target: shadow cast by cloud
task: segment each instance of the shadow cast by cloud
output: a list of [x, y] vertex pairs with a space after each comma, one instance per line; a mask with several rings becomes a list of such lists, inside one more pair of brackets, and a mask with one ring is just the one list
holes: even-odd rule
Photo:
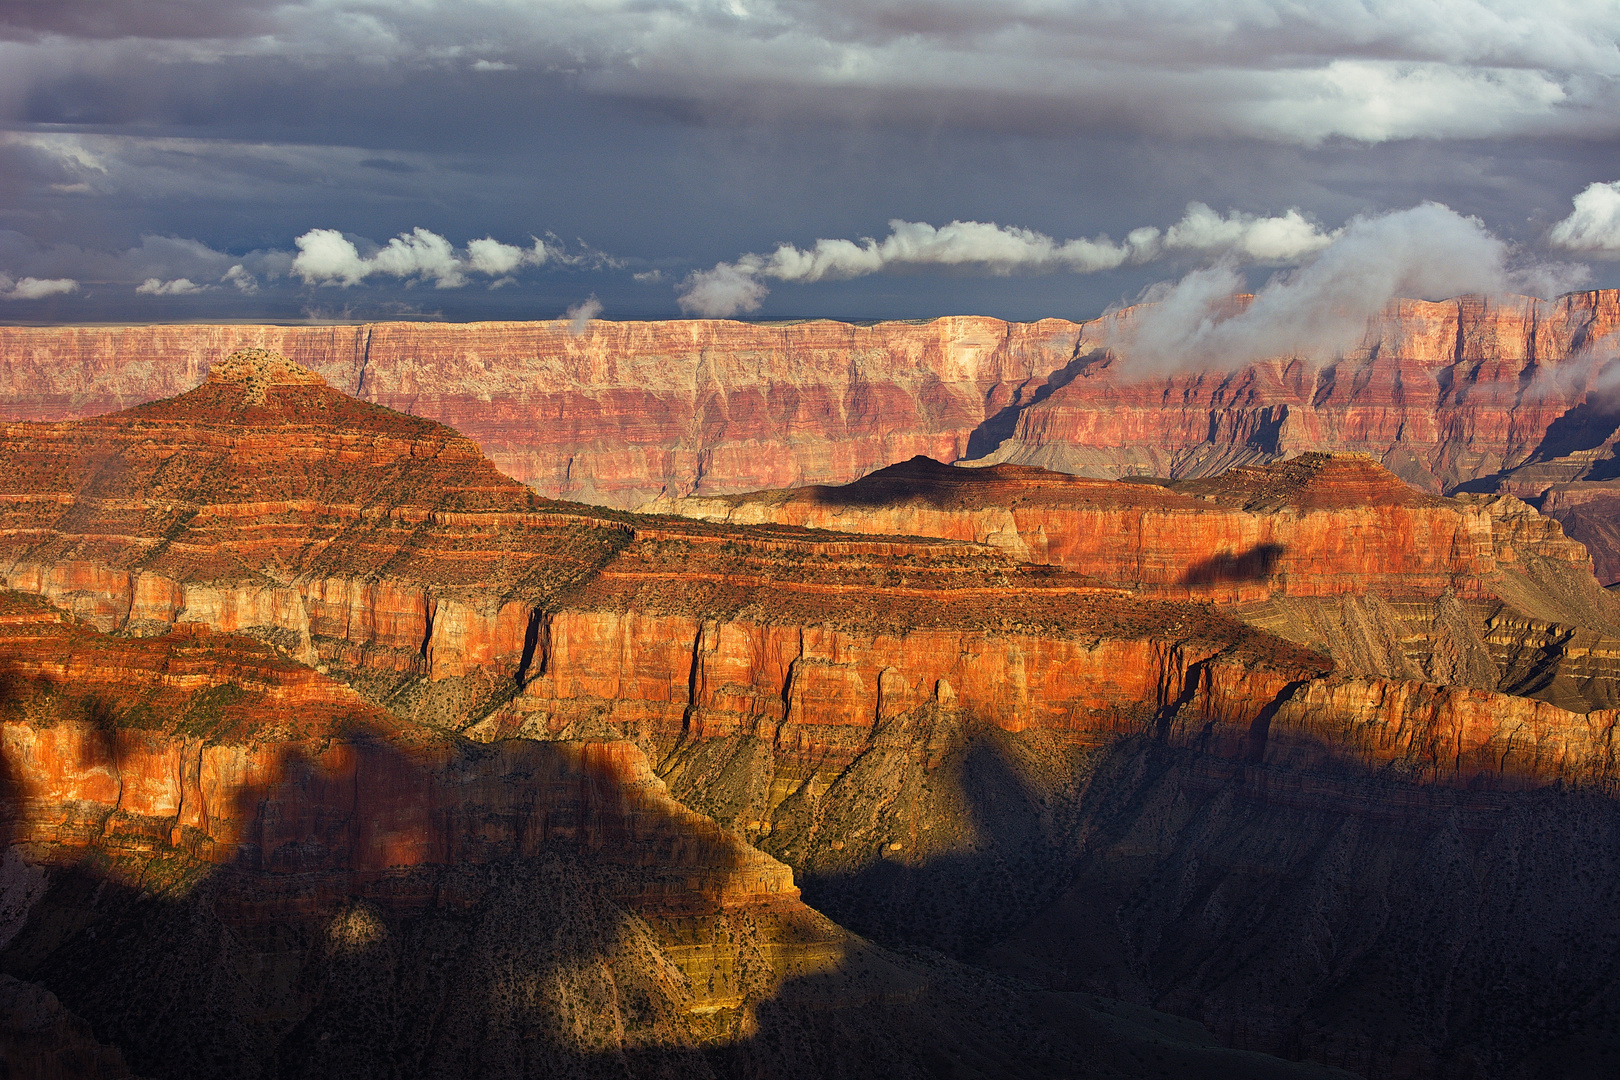
[[[1620, 801], [1596, 788], [1497, 789], [1490, 784], [1433, 785], [1300, 745], [1279, 765], [1264, 750], [1275, 709], [1211, 741], [1190, 725], [1186, 745], [1145, 734], [1072, 756], [1069, 785], [1041, 781], [1029, 762], [1058, 759], [1035, 732], [969, 739], [956, 769], [944, 764], [930, 778], [932, 798], [957, 805], [963, 818], [935, 834], [944, 849], [903, 861], [883, 852], [805, 876], [806, 897], [840, 921], [896, 948], [943, 941], [960, 957], [1066, 992], [1099, 994], [1199, 1019], [1226, 1045], [1339, 1064], [1367, 1076], [1443, 1076], [1445, 1061], [1479, 1062], [1479, 1077], [1510, 1076], [1520, 1060], [1551, 1062], [1545, 1075], [1605, 1075], [1604, 1066], [1581, 1071], [1579, 1061], [1620, 1061], [1617, 948], [1608, 937], [1592, 953], [1575, 944], [1620, 913], [1613, 890], [1589, 875], [1620, 867]], [[1522, 968], [1512, 981], [1456, 975], [1491, 970], [1506, 957]], [[1525, 942], [1524, 919], [1539, 911], [1538, 931], [1566, 944], [1545, 947]], [[1449, 972], [1454, 989], [1442, 999], [1425, 991]], [[1544, 994], [1533, 1011], [1521, 1006], [1524, 985]], [[892, 807], [905, 808], [912, 785], [900, 781]]]
[[[902, 957], [854, 938], [789, 896], [729, 896], [739, 877], [776, 866], [728, 832], [666, 799], [618, 755], [638, 755], [629, 744], [398, 742], [388, 733], [359, 723], [329, 741], [248, 749], [187, 741], [177, 761], [242, 781], [197, 827], [103, 806], [96, 829], [62, 832], [27, 765], [0, 754], [0, 774], [13, 775], [6, 816], [50, 880], [19, 934], [0, 955], [0, 971], [44, 983], [146, 1076], [157, 1078], [638, 1077], [838, 1078], [1153, 1075], [1153, 1059], [1188, 1060], [1187, 1076], [1249, 1075], [1206, 1047], [1145, 1039], [1082, 996], [1031, 991], [934, 955]], [[133, 784], [167, 736], [72, 720], [42, 730], [72, 769], [111, 770]]]
[[1195, 586], [1265, 580], [1271, 576], [1286, 547], [1275, 543], [1262, 543], [1241, 553], [1221, 552], [1188, 568], [1179, 583], [1185, 586]]

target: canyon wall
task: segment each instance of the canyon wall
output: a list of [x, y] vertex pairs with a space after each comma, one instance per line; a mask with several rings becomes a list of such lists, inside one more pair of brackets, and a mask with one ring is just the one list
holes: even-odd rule
[[[1524, 816], [1553, 802], [1549, 850], [1605, 852], [1616, 783], [1614, 602], [1557, 526], [1510, 496], [1439, 497], [1409, 488], [1365, 457], [1324, 454], [1158, 484], [1087, 480], [1014, 465], [971, 470], [913, 462], [844, 489], [810, 487], [714, 503], [808, 516], [705, 521], [553, 503], [503, 475], [454, 430], [352, 399], [278, 356], [234, 356], [192, 392], [101, 418], [0, 429], [0, 567], [9, 586], [43, 597], [0, 606], [0, 794], [10, 800], [27, 918], [0, 958], [5, 973], [43, 982], [142, 1067], [154, 1059], [153, 1031], [336, 1069], [333, 1046], [366, 1047], [345, 1069], [398, 1059], [455, 1072], [416, 1032], [441, 1030], [463, 1066], [533, 1052], [534, 1072], [615, 1068], [633, 1074], [822, 1075], [832, 1046], [870, 1039], [883, 1071], [922, 1076], [933, 1047], [1031, 1076], [1159, 1072], [1075, 993], [1106, 993], [1200, 1018], [1242, 1047], [1316, 1056], [1372, 1075], [1437, 1077], [1459, 1052], [1493, 1078], [1605, 1020], [1607, 937], [1559, 974], [1553, 964], [1620, 900], [1536, 852], [1524, 863], [1581, 902], [1548, 909], [1543, 949], [1514, 951], [1509, 916], [1535, 904], [1480, 904], [1478, 882], [1531, 843]], [[1477, 993], [1447, 996], [1387, 975], [1389, 958], [1436, 939], [1475, 968], [1499, 954], [1522, 958], [1558, 992], [1515, 1019], [1509, 981], [1468, 974]], [[998, 964], [1053, 996], [982, 982], [960, 959]], [[880, 942], [947, 952], [899, 958], [846, 933], [810, 908]], [[1478, 922], [1436, 938], [1444, 913], [1463, 910]], [[1444, 958], [1415, 967], [1425, 981], [1450, 978]]]
[[1143, 316], [1136, 308], [1080, 324], [1053, 319], [1024, 325], [964, 317], [860, 327], [824, 321], [769, 326], [720, 321], [592, 322], [576, 337], [566, 322], [325, 326], [0, 327], [0, 418], [43, 420], [88, 416], [183, 392], [200, 382], [213, 358], [241, 347], [268, 347], [320, 373], [345, 393], [450, 424], [477, 442], [502, 471], [548, 495], [629, 508], [660, 495], [716, 494], [812, 483], [840, 483], [921, 453], [945, 461], [982, 457], [1104, 477], [1212, 475], [1233, 465], [1311, 450], [1365, 451], [1420, 488], [1438, 492], [1518, 466], [1556, 449], [1559, 420], [1582, 406], [1597, 374], [1614, 353], [1620, 292], [1575, 293], [1550, 302], [1521, 298], [1394, 301], [1347, 356], [1268, 359], [1233, 372], [1144, 374], [1110, 351], [1119, 327]]
[[1148, 308], [1130, 308], [1084, 325], [1064, 381], [1016, 416], [1009, 438], [990, 458], [1097, 475], [1201, 476], [1258, 458], [1323, 450], [1367, 452], [1412, 484], [1436, 492], [1519, 465], [1535, 455], [1557, 420], [1587, 401], [1587, 392], [1620, 346], [1620, 291], [1570, 293], [1552, 302], [1522, 297], [1467, 297], [1441, 302], [1395, 300], [1370, 324], [1362, 344], [1342, 357], [1281, 357], [1230, 372], [1193, 371], [1146, 377], [1132, 370], [1129, 354], [1115, 355], [1111, 348], [1132, 322], [1152, 316]]
[[661, 494], [744, 490], [847, 479], [919, 453], [950, 459], [968, 455], [971, 435], [992, 413], [1029, 395], [1070, 358], [1080, 327], [1057, 319], [1014, 325], [991, 319], [962, 317], [861, 327], [825, 321], [759, 326], [723, 321], [615, 323], [596, 320], [575, 336], [568, 322], [446, 324], [394, 323], [319, 327], [187, 326], [39, 328], [0, 327], [0, 419], [50, 420], [90, 416], [181, 393], [200, 383], [214, 359], [240, 348], [267, 347], [320, 374], [345, 393], [451, 425], [477, 442], [501, 470], [549, 496], [631, 508]]
[[[1218, 1047], [1194, 1024], [1088, 995], [1016, 991], [947, 961], [898, 957], [849, 934], [800, 902], [788, 868], [672, 798], [631, 743], [515, 740], [484, 746], [394, 719], [342, 686], [252, 640], [193, 627], [147, 638], [109, 637], [34, 598], [0, 592], [0, 1061], [19, 1075], [130, 1077], [161, 1077], [485, 1075], [757, 1076], [928, 1075], [937, 1061], [990, 1059], [1024, 1077], [1149, 1076], [1167, 1063], [1190, 1076], [1235, 1069], [1247, 1076], [1332, 1079], [1340, 1073]], [[848, 1046], [870, 1046], [852, 1067]]]

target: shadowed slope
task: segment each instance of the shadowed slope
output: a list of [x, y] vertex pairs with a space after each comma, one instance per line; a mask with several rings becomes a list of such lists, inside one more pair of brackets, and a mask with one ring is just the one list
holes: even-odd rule
[[[46, 1000], [38, 979], [88, 1024], [79, 1044], [119, 1076], [117, 1055], [93, 1040], [116, 1042], [143, 1075], [156, 1077], [507, 1076], [739, 1077], [912, 1076], [1148, 1076], [1166, 1061], [1187, 1076], [1324, 1076], [1329, 1072], [1223, 1049], [1185, 1022], [1085, 996], [1034, 992], [938, 958], [904, 959], [851, 936], [799, 902], [788, 869], [670, 799], [630, 744], [510, 742], [487, 747], [394, 721], [330, 681], [246, 639], [195, 631], [141, 640], [111, 639], [25, 598], [0, 594], [0, 655], [7, 663], [0, 750], [7, 846], [1, 875], [0, 1002]], [[0, 1043], [11, 1062], [50, 1062], [31, 1014], [0, 1013]]]

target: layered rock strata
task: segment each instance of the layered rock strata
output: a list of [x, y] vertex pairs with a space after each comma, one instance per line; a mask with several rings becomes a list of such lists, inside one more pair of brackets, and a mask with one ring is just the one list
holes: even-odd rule
[[[319, 988], [287, 986], [275, 968], [332, 966], [318, 937], [339, 935], [326, 949], [364, 948], [428, 911], [476, 921], [510, 876], [574, 876], [588, 901], [621, 908], [641, 940], [618, 963], [625, 988], [647, 980], [654, 1003], [595, 1002], [609, 1010], [647, 1008], [614, 1043], [664, 1039], [677, 1051], [749, 1025], [743, 1007], [770, 995], [781, 979], [838, 967], [866, 948], [800, 904], [789, 869], [671, 799], [639, 750], [627, 743], [514, 742], [485, 747], [396, 721], [349, 689], [248, 639], [195, 629], [147, 639], [110, 638], [28, 597], [0, 595], [0, 651], [7, 688], [0, 738], [7, 860], [19, 853], [48, 881], [17, 909], [16, 881], [6, 881], [6, 968], [30, 978], [48, 978], [164, 1075], [218, 1070], [192, 1053], [252, 1054], [256, 1046], [297, 1046], [297, 1016], [321, 1009]], [[101, 919], [190, 911], [246, 955], [210, 972], [166, 969], [183, 984], [161, 990], [162, 1004], [139, 1002], [128, 984], [113, 997], [59, 977], [58, 963], [83, 964], [95, 935], [76, 943], [50, 924], [78, 905], [58, 893], [91, 869], [121, 900], [99, 910]], [[191, 1028], [212, 1008], [252, 1033], [189, 1031], [200, 1042], [169, 1057], [140, 1032], [141, 1012], [150, 1007]], [[195, 978], [227, 979], [225, 1000], [205, 1005], [180, 1001]], [[910, 984], [891, 966], [866, 955], [852, 960], [904, 995]], [[563, 921], [554, 927], [562, 944], [583, 948]], [[173, 947], [159, 935], [140, 949]]]
[[951, 459], [969, 454], [974, 433], [994, 412], [1030, 397], [1071, 355], [1080, 327], [1058, 319], [1018, 325], [985, 318], [947, 318], [925, 323], [886, 323], [865, 327], [822, 321], [770, 326], [720, 321], [617, 323], [593, 320], [577, 335], [568, 322], [444, 324], [388, 323], [327, 327], [191, 326], [38, 328], [0, 327], [0, 418], [23, 420], [82, 418], [180, 394], [201, 381], [217, 357], [241, 348], [268, 348], [319, 374], [347, 394], [452, 425], [478, 443], [501, 470], [546, 495], [630, 508], [663, 493], [748, 490], [799, 483], [842, 482], [918, 452]]
[[[1274, 883], [1330, 870], [1271, 832], [1268, 851], [1220, 842], [1296, 805], [1367, 835], [1357, 859], [1405, 867], [1404, 807], [1424, 807], [1423, 843], [1442, 842], [1449, 810], [1573, 789], [1600, 823], [1615, 774], [1604, 656], [1613, 603], [1557, 528], [1510, 498], [1447, 501], [1409, 490], [1361, 458], [1315, 457], [1182, 484], [1100, 484], [1021, 469], [953, 470], [912, 504], [876, 481], [862, 511], [895, 535], [633, 515], [547, 502], [501, 475], [449, 429], [350, 400], [275, 357], [245, 356], [187, 395], [92, 421], [7, 426], [0, 459], [9, 486], [0, 544], [9, 583], [129, 636], [106, 650], [162, 649], [205, 630], [249, 630], [265, 663], [318, 662], [360, 694], [339, 704], [418, 736], [277, 735], [286, 759], [235, 734], [221, 711], [217, 737], [124, 721], [133, 704], [23, 725], [17, 757], [67, 762], [113, 728], [119, 755], [157, 760], [152, 808], [124, 825], [102, 795], [45, 798], [36, 844], [136, 860], [179, 859], [207, 900], [209, 941], [257, 910], [316, 952], [243, 959], [239, 969], [305, 972], [232, 1001], [260, 1027], [231, 1042], [249, 1056], [279, 1045], [319, 1062], [350, 1015], [396, 1017], [358, 1026], [408, 1044], [417, 1028], [533, 1034], [557, 1072], [596, 1066], [587, 1042], [635, 1049], [635, 1069], [684, 1071], [688, 1049], [756, 1003], [760, 1040], [735, 1027], [737, 1061], [782, 1061], [769, 1046], [862, 987], [861, 1008], [906, 1035], [906, 1069], [931, 1040], [963, 1052], [964, 1031], [1001, 1055], [1011, 1045], [970, 974], [866, 951], [814, 920], [797, 930], [792, 897], [750, 883], [733, 906], [724, 883], [766, 866], [737, 836], [796, 869], [806, 898], [862, 933], [1035, 970], [1028, 947], [998, 949], [1023, 927], [1084, 926], [1049, 930], [1064, 992], [1110, 984], [1122, 995], [1208, 1019], [1241, 1044], [1340, 1059], [1379, 1075], [1436, 1075], [1449, 1045], [1487, 1046], [1491, 1076], [1550, 1046], [1543, 1018], [1508, 1023], [1505, 990], [1488, 989], [1467, 1008], [1403, 997], [1416, 1022], [1364, 1055], [1378, 1028], [1361, 1017], [1385, 985], [1367, 965], [1409, 944], [1409, 935], [1365, 930], [1368, 947], [1293, 982], [1308, 905], [1239, 884], [1250, 944], [1284, 933], [1290, 947], [1216, 978], [1204, 938], [1163, 952], [1125, 901], [1166, 920], [1226, 917], [1201, 884], [1244, 873]], [[549, 956], [573, 957], [541, 1014], [582, 1016], [613, 970], [652, 971], [604, 1013], [631, 1036], [580, 1019], [560, 1037], [402, 993], [399, 980], [446, 986], [433, 943], [470, 933], [476, 945], [447, 951], [456, 1000], [502, 1000], [513, 991], [495, 927], [534, 926], [534, 903], [591, 913], [547, 945], [522, 934], [518, 968], [552, 979]], [[53, 915], [0, 963], [25, 978], [50, 966], [68, 1008], [125, 1032], [154, 1029], [152, 1016], [114, 1001], [102, 951], [46, 933], [79, 917]], [[189, 902], [143, 910], [142, 873], [116, 869], [123, 892], [95, 915], [131, 943], [127, 970], [167, 971], [141, 926], [179, 927], [198, 916]], [[186, 738], [272, 788], [231, 819], [175, 832], [186, 807], [214, 807]], [[680, 805], [716, 821], [687, 848], [642, 829], [658, 781], [626, 763], [640, 750]], [[1376, 894], [1441, 912], [1464, 902], [1471, 878], [1463, 872]], [[1552, 650], [1581, 708], [1505, 692], [1549, 670], [1513, 659]], [[1264, 564], [1217, 548], [1192, 561], [1200, 534], [1293, 548]], [[935, 992], [952, 1003], [928, 1035], [895, 1019]], [[363, 821], [347, 809], [373, 781], [406, 794]], [[50, 911], [79, 911], [94, 888], [67, 874]], [[1567, 1027], [1591, 1001], [1570, 990], [1546, 1014]], [[1081, 1047], [1025, 1073], [1083, 1074]], [[1323, 570], [1351, 554], [1373, 590]], [[1091, 514], [1097, 551], [1062, 543]], [[220, 970], [193, 950], [183, 987]], [[1013, 1012], [1070, 1007], [1003, 993]], [[824, 980], [818, 943], [846, 941]], [[593, 766], [582, 747], [611, 744], [614, 764]], [[469, 933], [461, 897], [494, 920]], [[427, 732], [376, 710], [441, 720]], [[652, 866], [621, 850], [646, 837]], [[96, 778], [97, 769], [51, 768], [49, 776]], [[842, 1011], [829, 1036], [865, 1022]], [[555, 820], [550, 806], [599, 807]]]
[[1235, 465], [1313, 450], [1366, 452], [1424, 490], [1439, 491], [1525, 463], [1560, 440], [1558, 422], [1585, 404], [1620, 324], [1620, 292], [1576, 292], [1551, 302], [1519, 297], [1392, 302], [1345, 357], [1283, 357], [1227, 372], [1148, 373], [1133, 367], [1122, 340], [1145, 309], [1133, 308], [1081, 324], [1052, 319], [1023, 325], [969, 317], [860, 327], [822, 321], [773, 326], [729, 322], [591, 323], [576, 336], [567, 323], [387, 324], [324, 327], [192, 326], [0, 328], [0, 414], [20, 421], [85, 417], [184, 392], [202, 379], [215, 357], [242, 347], [270, 348], [319, 373], [348, 394], [451, 424], [476, 441], [502, 470], [545, 494], [629, 508], [660, 495], [717, 494], [809, 483], [842, 483], [918, 453], [946, 460], [983, 457], [1105, 477], [1213, 475]]
[[1062, 567], [1146, 596], [1194, 598], [1224, 604], [1255, 625], [1331, 655], [1342, 670], [1535, 694], [1567, 708], [1613, 707], [1620, 609], [1591, 579], [1591, 559], [1583, 546], [1566, 538], [1557, 522], [1509, 495], [1443, 498], [1416, 491], [1364, 455], [1306, 454], [1276, 464], [1238, 467], [1215, 478], [1153, 483], [1102, 481], [1007, 464], [967, 470], [920, 458], [879, 471], [852, 484], [669, 501], [674, 512], [736, 524], [780, 523], [881, 535], [900, 531], [991, 545], [1024, 562]]
[[1132, 325], [1152, 315], [1149, 308], [1130, 308], [1083, 325], [1067, 380], [1017, 415], [1008, 439], [990, 459], [1106, 476], [1134, 473], [1177, 477], [1213, 475], [1234, 465], [1313, 450], [1367, 452], [1410, 483], [1435, 492], [1520, 464], [1532, 456], [1559, 419], [1585, 402], [1620, 328], [1620, 292], [1573, 293], [1550, 302], [1523, 297], [1464, 297], [1437, 303], [1398, 299], [1370, 324], [1362, 344], [1342, 357], [1281, 357], [1228, 372], [1196, 371], [1149, 376], [1132, 368], [1127, 344]]
[[33, 599], [0, 593], [0, 655], [6, 666], [0, 746], [0, 1046], [7, 1067], [42, 1076], [129, 1076], [125, 1054], [146, 1077], [480, 1075], [826, 1076], [868, 1071], [923, 1076], [946, 1064], [966, 1075], [1147, 1076], [1169, 1063], [1185, 1074], [1329, 1078], [1340, 1073], [1218, 1047], [1195, 1024], [1087, 995], [1035, 993], [939, 959], [916, 962], [873, 948], [802, 905], [787, 868], [669, 798], [637, 748], [625, 743], [508, 742], [486, 747], [396, 721], [343, 687], [249, 639], [192, 629], [144, 639], [110, 638]]

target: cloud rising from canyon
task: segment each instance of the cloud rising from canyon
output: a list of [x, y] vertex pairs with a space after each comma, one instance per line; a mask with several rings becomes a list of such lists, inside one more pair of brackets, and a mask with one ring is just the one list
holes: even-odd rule
[[1298, 269], [1276, 275], [1245, 303], [1233, 304], [1233, 297], [1243, 292], [1244, 278], [1231, 257], [1145, 291], [1134, 308], [1115, 314], [1109, 342], [1121, 359], [1121, 371], [1146, 377], [1184, 370], [1229, 370], [1255, 360], [1273, 357], [1333, 358], [1357, 346], [1372, 320], [1395, 298], [1438, 300], [1464, 294], [1528, 293], [1547, 297], [1577, 286], [1588, 273], [1582, 266], [1541, 262], [1516, 263], [1514, 250], [1477, 220], [1432, 202], [1408, 209], [1352, 219], [1322, 250]]

